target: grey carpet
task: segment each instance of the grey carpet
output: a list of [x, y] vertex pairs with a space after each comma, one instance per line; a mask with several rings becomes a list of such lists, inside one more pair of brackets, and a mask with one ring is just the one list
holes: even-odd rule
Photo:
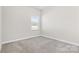
[[31, 39], [26, 39], [14, 42], [5, 44], [2, 45], [2, 53], [78, 53], [79, 51], [79, 47], [77, 46], [66, 43], [62, 42], [52, 39], [51, 39], [44, 37], [38, 36], [40, 37], [29, 38]]

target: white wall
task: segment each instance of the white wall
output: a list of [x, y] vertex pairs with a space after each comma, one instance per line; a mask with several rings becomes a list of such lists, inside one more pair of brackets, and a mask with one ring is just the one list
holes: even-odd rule
[[79, 44], [79, 7], [66, 7], [68, 6], [64, 7], [59, 7], [61, 6], [57, 7], [51, 7], [43, 11], [42, 16], [42, 33], [45, 37], [46, 36], [58, 39], [59, 40], [69, 41], [70, 42]]
[[3, 31], [1, 31], [2, 27], [1, 25], [3, 24], [1, 24], [2, 18], [2, 14], [1, 7], [0, 5], [0, 51], [1, 49], [1, 42], [2, 36], [1, 38], [2, 34], [1, 32]]
[[32, 31], [31, 28], [31, 16], [40, 16], [40, 11], [30, 7], [25, 7], [21, 6], [23, 7], [17, 7], [19, 6], [15, 7], [10, 6], [12, 7], [8, 6], [4, 6], [6, 7], [3, 7], [3, 22], [2, 20], [3, 24], [3, 33], [2, 38], [3, 38], [2, 42], [13, 41], [11, 40], [21, 39], [25, 39], [32, 36], [36, 36], [40, 34], [40, 33], [39, 29], [38, 31]]

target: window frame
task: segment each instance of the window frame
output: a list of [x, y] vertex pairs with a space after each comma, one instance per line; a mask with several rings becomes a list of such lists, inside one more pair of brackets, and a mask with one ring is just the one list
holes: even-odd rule
[[[31, 29], [32, 31], [36, 31], [40, 30], [40, 16], [31, 16]], [[36, 17], [37, 18], [37, 22], [36, 20], [37, 24], [35, 26], [39, 27], [37, 29], [33, 28], [34, 24], [33, 26], [33, 19], [32, 21], [33, 17]]]

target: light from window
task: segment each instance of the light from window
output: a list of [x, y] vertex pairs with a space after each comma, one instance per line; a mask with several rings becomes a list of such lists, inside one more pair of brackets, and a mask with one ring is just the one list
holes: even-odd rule
[[32, 30], [39, 30], [39, 18], [40, 20], [39, 16], [32, 16], [31, 19], [32, 26]]

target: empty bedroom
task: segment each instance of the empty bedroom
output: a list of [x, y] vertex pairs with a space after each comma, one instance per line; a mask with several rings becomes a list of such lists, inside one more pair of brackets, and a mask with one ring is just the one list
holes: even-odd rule
[[0, 6], [0, 52], [3, 53], [79, 53], [79, 6]]

